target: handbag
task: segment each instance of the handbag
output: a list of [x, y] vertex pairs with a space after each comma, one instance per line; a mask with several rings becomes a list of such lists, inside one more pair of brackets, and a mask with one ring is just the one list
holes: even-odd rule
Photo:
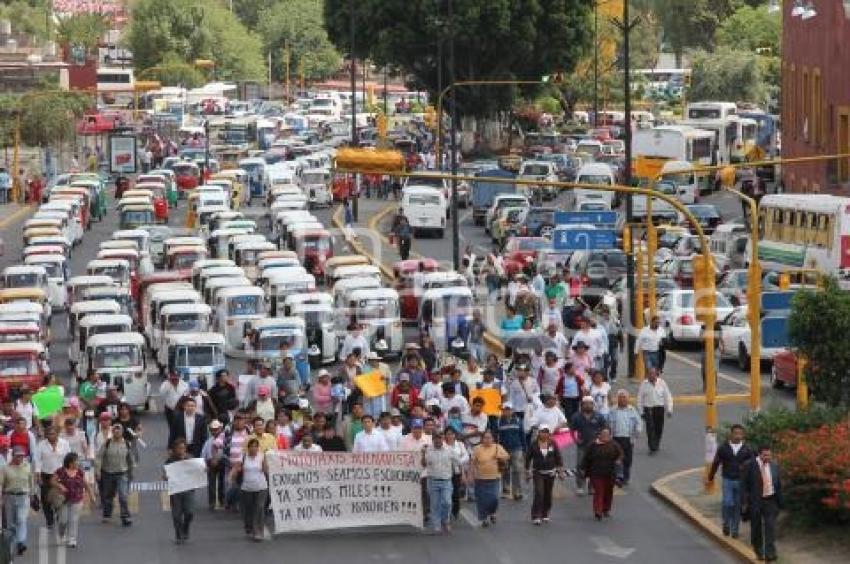
[[39, 512], [41, 509], [41, 501], [37, 495], [33, 494], [30, 498], [30, 509], [34, 512]]
[[59, 487], [52, 486], [48, 489], [45, 502], [48, 506], [54, 509], [58, 509], [63, 506], [66, 502], [66, 497]]

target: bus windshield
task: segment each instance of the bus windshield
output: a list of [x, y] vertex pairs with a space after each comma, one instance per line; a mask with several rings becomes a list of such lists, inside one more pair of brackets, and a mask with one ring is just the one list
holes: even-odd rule
[[39, 275], [36, 273], [23, 273], [19, 274], [7, 275], [4, 278], [4, 288], [22, 288], [39, 287], [40, 285]]
[[260, 306], [259, 302], [260, 298], [257, 296], [237, 296], [229, 299], [228, 308], [228, 315], [257, 315], [260, 311]]
[[35, 356], [25, 356], [0, 356], [0, 376], [17, 376], [34, 375], [38, 373], [37, 365]]
[[203, 332], [207, 330], [206, 322], [206, 316], [198, 313], [183, 313], [181, 314], [173, 314], [169, 315], [166, 324], [166, 331], [175, 332]]
[[180, 367], [216, 366], [225, 364], [221, 348], [215, 345], [190, 345], [178, 348], [175, 357], [175, 366]]
[[265, 351], [278, 351], [282, 345], [286, 345], [286, 348], [298, 350], [304, 348], [304, 336], [295, 330], [279, 329], [261, 331], [258, 341], [258, 350]]
[[358, 319], [385, 319], [398, 317], [399, 313], [398, 308], [398, 303], [394, 300], [386, 298], [374, 298], [359, 301], [357, 315]]
[[431, 195], [427, 194], [413, 194], [408, 197], [408, 204], [411, 205], [434, 206], [440, 205], [440, 196], [435, 194]]

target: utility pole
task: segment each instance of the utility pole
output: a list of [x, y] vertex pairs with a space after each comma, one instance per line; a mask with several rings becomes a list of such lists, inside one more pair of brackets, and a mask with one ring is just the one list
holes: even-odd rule
[[[356, 47], [356, 24], [355, 1], [349, 0], [350, 20], [350, 65], [351, 113], [351, 147], [358, 147], [356, 117], [357, 112], [356, 93], [356, 57], [355, 53]], [[352, 205], [352, 213], [354, 221], [357, 221], [359, 212], [358, 205], [358, 199], [359, 195], [357, 185], [357, 175], [355, 172], [352, 184], [354, 193]]]
[[290, 68], [291, 60], [291, 56], [288, 38], [285, 42], [285, 84], [286, 96], [287, 102], [292, 99], [291, 96]]
[[453, 25], [453, 0], [448, 0], [448, 22], [451, 27], [449, 35], [449, 51], [450, 83], [453, 87], [451, 99], [451, 155], [450, 159], [452, 175], [451, 186], [451, 210], [452, 230], [453, 262], [455, 271], [460, 271], [459, 229], [458, 220], [457, 169], [457, 102], [456, 97], [457, 91], [454, 87], [456, 79], [455, 56], [455, 43]]
[[594, 70], [593, 105], [593, 126], [598, 128], [598, 115], [599, 111], [598, 96], [599, 54], [598, 31], [598, 12], [599, 0], [594, 0], [593, 8], [594, 12], [594, 53], [593, 66]]

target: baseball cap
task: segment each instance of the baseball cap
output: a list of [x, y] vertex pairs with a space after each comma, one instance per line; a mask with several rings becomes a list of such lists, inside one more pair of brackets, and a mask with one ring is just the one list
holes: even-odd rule
[[542, 425], [538, 428], [538, 432], [547, 432], [547, 433], [551, 432], [551, 428], [547, 425]]
[[13, 447], [12, 452], [13, 456], [25, 456], [26, 454], [26, 450], [21, 446], [17, 446]]
[[217, 420], [213, 420], [210, 424], [210, 428], [213, 429], [217, 429], [222, 427], [222, 425], [221, 421]]
[[392, 408], [390, 411], [390, 416], [393, 417], [400, 417], [401, 415], [400, 410], [396, 408]]
[[511, 402], [503, 402], [501, 406], [502, 409], [512, 409], [513, 407]]
[[419, 418], [414, 418], [416, 419], [411, 419], [410, 424], [411, 428], [422, 428], [424, 424], [423, 420]]
[[425, 404], [427, 408], [428, 407], [438, 406], [440, 405], [440, 401], [436, 398], [432, 398], [432, 399], [427, 400]]
[[372, 351], [370, 351], [367, 356], [367, 360], [381, 360], [381, 358], [376, 352]]
[[112, 419], [111, 415], [107, 412], [105, 411], [100, 414], [99, 419], [103, 421], [110, 420]]
[[582, 403], [586, 402], [593, 403], [594, 403], [594, 400], [592, 396], [584, 396], [582, 399]]
[[326, 376], [330, 377], [330, 372], [326, 369], [323, 369], [319, 370], [317, 377], [320, 378]]
[[528, 364], [524, 363], [519, 363], [521, 364], [517, 364], [516, 369], [522, 371], [526, 371], [530, 370], [530, 366]]
[[401, 373], [400, 375], [399, 373], [398, 380], [401, 381], [408, 381], [411, 379], [410, 378], [409, 374], [405, 373]]

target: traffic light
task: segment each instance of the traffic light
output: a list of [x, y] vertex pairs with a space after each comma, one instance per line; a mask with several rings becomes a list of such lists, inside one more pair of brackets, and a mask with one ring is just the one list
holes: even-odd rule
[[425, 109], [424, 114], [424, 122], [427, 128], [432, 129], [437, 129], [437, 115], [436, 111], [433, 106], [428, 105]]
[[392, 150], [373, 150], [349, 148], [338, 149], [335, 159], [335, 168], [347, 171], [368, 173], [389, 174], [397, 172], [403, 172], [405, 167], [405, 160], [403, 155], [400, 151]]
[[378, 138], [385, 139], [387, 135], [387, 131], [388, 123], [387, 117], [382, 114], [376, 118], [376, 123]]
[[692, 260], [693, 262], [693, 277], [694, 283], [695, 309], [696, 319], [712, 327], [706, 327], [711, 330], [716, 319], [716, 314], [715, 265], [713, 260], [707, 259], [702, 255], [695, 255]]

